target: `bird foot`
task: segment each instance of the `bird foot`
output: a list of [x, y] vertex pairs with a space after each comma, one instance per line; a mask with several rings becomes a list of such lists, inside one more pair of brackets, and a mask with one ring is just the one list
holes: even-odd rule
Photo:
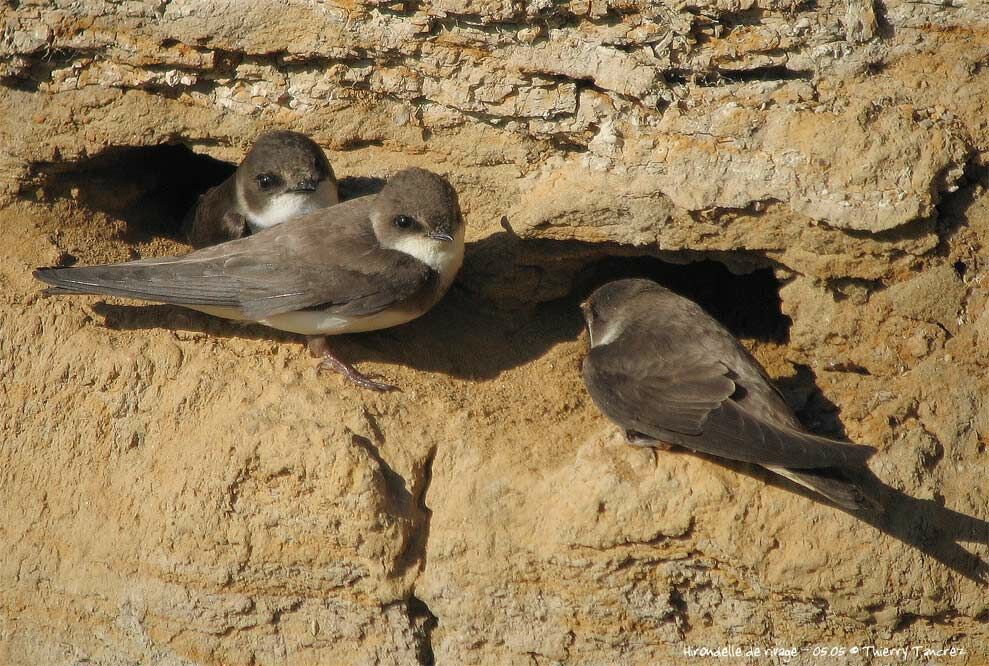
[[652, 438], [633, 430], [625, 430], [624, 433], [627, 443], [634, 446], [650, 447], [659, 450], [668, 451], [672, 449], [673, 445]]
[[398, 387], [378, 381], [362, 373], [352, 366], [333, 355], [325, 338], [308, 338], [308, 349], [312, 355], [322, 357], [321, 361], [316, 368], [317, 374], [324, 371], [333, 371], [339, 373], [357, 385], [367, 389], [381, 392], [398, 391]]
[[362, 373], [352, 366], [330, 355], [324, 356], [317, 368], [317, 373], [323, 371], [334, 371], [345, 376], [347, 379], [364, 388], [381, 392], [398, 391], [398, 387], [378, 381]]

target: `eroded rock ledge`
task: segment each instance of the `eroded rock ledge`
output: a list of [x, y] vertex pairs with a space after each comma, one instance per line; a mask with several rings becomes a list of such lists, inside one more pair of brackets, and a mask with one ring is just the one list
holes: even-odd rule
[[[0, 544], [0, 662], [16, 664], [519, 663], [695, 663], [683, 646], [924, 644], [964, 646], [971, 664], [989, 659], [985, 587], [975, 579], [989, 556], [985, 246], [989, 230], [989, 6], [979, 2], [499, 2], [82, 2], [8, 2], [0, 12], [0, 201], [4, 218], [0, 321]], [[434, 312], [407, 327], [341, 342], [344, 353], [406, 388], [400, 396], [370, 396], [317, 377], [293, 338], [163, 307], [39, 299], [29, 268], [58, 261], [100, 262], [185, 250], [173, 231], [189, 192], [224, 173], [262, 129], [276, 126], [307, 132], [327, 148], [338, 173], [359, 182], [413, 163], [447, 173], [459, 189], [470, 227], [468, 261], [458, 285]], [[576, 370], [586, 344], [573, 302], [593, 281], [630, 272], [659, 276], [692, 294], [744, 336], [811, 428], [878, 446], [872, 471], [891, 488], [888, 517], [871, 525], [783, 488], [751, 469], [726, 469], [692, 456], [629, 449], [589, 403]]]

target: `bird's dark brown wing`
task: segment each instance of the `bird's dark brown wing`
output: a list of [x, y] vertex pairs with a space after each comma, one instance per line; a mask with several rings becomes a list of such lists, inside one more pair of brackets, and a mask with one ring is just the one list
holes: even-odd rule
[[201, 248], [245, 237], [250, 233], [246, 219], [234, 209], [236, 199], [235, 180], [233, 175], [223, 183], [209, 190], [200, 196], [195, 206], [186, 217], [183, 228], [187, 241], [195, 248]]
[[369, 200], [356, 199], [285, 223], [245, 238], [198, 250], [185, 256], [148, 259], [107, 266], [36, 270], [35, 277], [53, 286], [49, 293], [87, 293], [111, 295], [193, 307], [201, 306], [234, 308], [248, 319], [257, 320], [318, 305], [342, 314], [356, 316], [372, 314], [409, 297], [428, 284], [433, 274], [427, 266], [400, 252], [382, 249], [375, 239], [367, 213]]
[[841, 467], [863, 463], [873, 451], [871, 447], [847, 445], [773, 423], [748, 412], [731, 398], [738, 388], [732, 377], [736, 372], [705, 350], [702, 336], [698, 345], [692, 340], [659, 340], [664, 334], [653, 331], [630, 337], [636, 344], [622, 344], [624, 336], [614, 343], [592, 349], [584, 363], [584, 379], [592, 398], [602, 411], [623, 428], [639, 432], [653, 438], [716, 456], [765, 465], [798, 468]]
[[[584, 378], [592, 397], [602, 410], [624, 428], [650, 434], [657, 428], [687, 435], [700, 435], [708, 415], [735, 391], [735, 385], [728, 376], [728, 370], [723, 364], [700, 357], [674, 359], [647, 349], [640, 353], [626, 345], [611, 344], [592, 348], [583, 365]], [[643, 429], [640, 425], [649, 426], [649, 430]]]

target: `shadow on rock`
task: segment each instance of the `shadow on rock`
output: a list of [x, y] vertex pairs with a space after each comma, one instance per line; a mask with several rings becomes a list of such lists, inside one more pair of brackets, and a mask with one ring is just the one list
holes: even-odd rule
[[[395, 328], [355, 335], [332, 336], [330, 340], [332, 350], [350, 363], [373, 362], [405, 366], [425, 372], [437, 372], [461, 379], [486, 380], [538, 358], [560, 342], [575, 339], [582, 331], [582, 320], [575, 302], [557, 301], [526, 310], [503, 310], [496, 304], [472, 294], [459, 285], [454, 285], [443, 301], [417, 320]], [[199, 332], [212, 336], [295, 343], [304, 343], [304, 337], [255, 324], [246, 324], [218, 319], [176, 306], [164, 305], [129, 306], [100, 302], [93, 305], [94, 312], [103, 317], [107, 326], [116, 329], [138, 330], [152, 328]], [[307, 353], [302, 345], [299, 353]]]
[[[780, 313], [778, 285], [767, 267], [742, 275], [733, 274], [721, 263], [707, 259], [681, 265], [652, 256], [642, 256], [645, 250], [608, 244], [549, 240], [524, 241], [508, 230], [467, 245], [463, 272], [444, 299], [425, 315], [405, 325], [381, 331], [332, 337], [330, 344], [349, 363], [367, 361], [403, 365], [427, 372], [439, 372], [462, 379], [486, 380], [540, 357], [559, 342], [576, 339], [583, 329], [578, 303], [600, 284], [624, 277], [650, 277], [699, 302], [738, 335], [755, 339], [781, 341], [786, 339], [790, 320]], [[159, 328], [202, 332], [213, 336], [271, 340], [281, 342], [303, 341], [302, 337], [258, 325], [222, 320], [179, 307], [164, 305], [123, 306], [98, 302], [93, 308], [111, 328], [130, 329]], [[372, 192], [381, 185], [380, 179], [343, 179], [352, 194]], [[683, 263], [684, 256], [665, 252], [664, 257]]]
[[864, 472], [860, 481], [867, 492], [874, 490], [874, 495], [885, 509], [884, 513], [849, 512], [879, 530], [920, 551], [961, 575], [973, 581], [985, 585], [989, 580], [989, 565], [978, 556], [965, 550], [959, 543], [973, 543], [989, 545], [989, 522], [949, 509], [937, 501], [914, 498], [887, 485], [870, 472]]
[[[887, 485], [869, 470], [863, 470], [853, 475], [853, 480], [860, 484], [866, 494], [885, 509], [882, 513], [862, 511], [856, 512], [836, 507], [933, 558], [962, 576], [981, 583], [989, 582], [989, 565], [960, 546], [959, 542], [989, 544], [989, 522], [949, 509], [937, 501], [917, 499]], [[847, 437], [838, 407], [824, 396], [817, 385], [817, 377], [809, 367], [797, 365], [795, 376], [777, 381], [802, 422], [816, 434], [844, 441]], [[774, 474], [758, 470], [760, 479], [799, 493], [818, 502], [830, 504], [802, 487]]]
[[[560, 342], [576, 339], [584, 328], [577, 303], [599, 284], [622, 277], [641, 276], [652, 278], [696, 300], [738, 335], [773, 341], [785, 341], [790, 321], [779, 310], [778, 285], [766, 267], [741, 276], [729, 272], [723, 264], [708, 260], [682, 266], [653, 257], [642, 257], [642, 250], [568, 241], [522, 241], [509, 230], [468, 245], [464, 271], [445, 298], [432, 310], [413, 322], [392, 329], [330, 339], [334, 350], [351, 363], [366, 361], [403, 365], [425, 372], [437, 372], [461, 379], [485, 381], [540, 357]], [[989, 573], [986, 563], [960, 546], [959, 542], [989, 544], [989, 522], [954, 511], [933, 500], [916, 499], [883, 483], [873, 473], [864, 471], [855, 478], [884, 509], [881, 513], [842, 510], [925, 554], [965, 577], [983, 584]], [[100, 303], [93, 306], [110, 327], [128, 329], [162, 328], [203, 332], [215, 336], [302, 343], [303, 337], [259, 326], [226, 321], [170, 305], [125, 306]], [[834, 506], [816, 494], [756, 466], [693, 454], [821, 503]], [[833, 404], [824, 402], [826, 417], [821, 421], [821, 404], [805, 405], [816, 417], [806, 421], [823, 434], [840, 437], [845, 433]], [[804, 393], [804, 403], [820, 395], [813, 372], [798, 370], [786, 392]]]
[[948, 508], [933, 500], [917, 499], [889, 486], [867, 469], [846, 475], [858, 484], [866, 495], [877, 502], [882, 511], [864, 510], [854, 511], [837, 506], [816, 493], [758, 466], [680, 449], [676, 451], [699, 457], [723, 467], [844, 512], [932, 558], [961, 576], [980, 584], [989, 583], [989, 565], [978, 556], [966, 550], [959, 543], [973, 543], [989, 545], [989, 522]]
[[341, 201], [347, 201], [352, 199], [379, 193], [384, 186], [386, 182], [384, 178], [374, 177], [349, 176], [338, 179], [338, 192]]

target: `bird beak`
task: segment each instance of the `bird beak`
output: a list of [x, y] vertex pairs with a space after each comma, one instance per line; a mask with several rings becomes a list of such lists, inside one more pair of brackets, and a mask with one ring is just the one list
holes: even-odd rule
[[318, 181], [314, 179], [306, 179], [298, 183], [295, 188], [288, 191], [293, 192], [315, 192], [318, 186]]
[[437, 232], [431, 232], [427, 234], [427, 237], [436, 240], [440, 240], [446, 242], [452, 242], [453, 238], [450, 234], [436, 231]]

